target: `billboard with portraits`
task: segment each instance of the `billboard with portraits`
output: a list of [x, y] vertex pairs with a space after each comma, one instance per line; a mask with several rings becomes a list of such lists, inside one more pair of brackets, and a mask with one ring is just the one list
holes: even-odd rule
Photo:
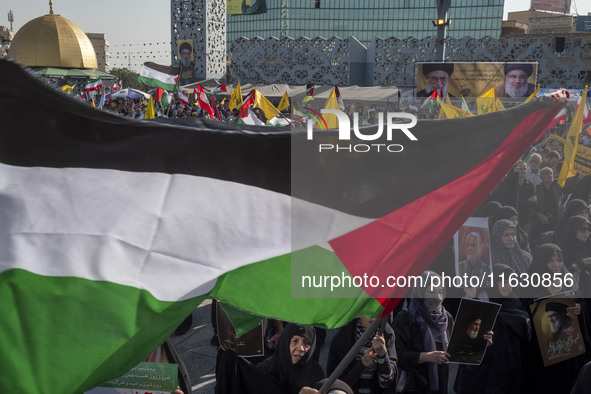
[[493, 88], [497, 97], [505, 97], [522, 98], [529, 97], [534, 91], [536, 86], [538, 67], [537, 63], [514, 62], [510, 63], [494, 62], [459, 62], [453, 63], [449, 62], [443, 63], [430, 62], [430, 63], [417, 63], [417, 97], [429, 97], [434, 90], [438, 90], [438, 96], [463, 97], [478, 97]]

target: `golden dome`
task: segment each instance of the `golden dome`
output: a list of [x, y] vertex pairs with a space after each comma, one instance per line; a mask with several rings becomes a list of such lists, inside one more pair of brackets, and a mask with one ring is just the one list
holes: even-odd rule
[[86, 34], [76, 25], [67, 19], [50, 11], [50, 14], [39, 17], [30, 21], [20, 28], [14, 37], [8, 52], [8, 57], [12, 58], [23, 64], [32, 67], [38, 66], [68, 68], [84, 68], [97, 69], [98, 67], [95, 50]]

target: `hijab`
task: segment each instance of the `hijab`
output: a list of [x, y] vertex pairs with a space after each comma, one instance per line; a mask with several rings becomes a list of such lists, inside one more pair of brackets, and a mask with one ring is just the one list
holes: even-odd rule
[[588, 257], [591, 257], [591, 235], [587, 241], [580, 241], [577, 237], [577, 233], [580, 228], [585, 225], [591, 227], [591, 224], [589, 220], [581, 216], [573, 216], [568, 220], [564, 231], [556, 235], [556, 244], [560, 247], [564, 254], [564, 260], [565, 265], [568, 264], [571, 269], [575, 270], [580, 263], [582, 267], [581, 259]]
[[[561, 249], [558, 245], [549, 243], [538, 246], [534, 252], [534, 257], [531, 265], [528, 270], [528, 273], [531, 278], [534, 273], [539, 274], [541, 279], [543, 274], [550, 274], [552, 278], [553, 272], [548, 268], [548, 264], [555, 255], [563, 262], [563, 266], [561, 270], [562, 278], [569, 272], [564, 261], [564, 255]], [[542, 290], [547, 289], [541, 285], [537, 287], [530, 286], [530, 293], [535, 295], [544, 296], [548, 295], [548, 293]], [[568, 290], [576, 290], [577, 286], [573, 283], [573, 287], [567, 287], [563, 286], [563, 291]]]
[[567, 204], [565, 208], [564, 213], [560, 218], [557, 224], [556, 229], [557, 234], [563, 233], [566, 228], [567, 223], [570, 218], [574, 216], [579, 214], [583, 210], [589, 209], [589, 205], [584, 201], [580, 199], [571, 199]]
[[[502, 206], [497, 212], [492, 223], [494, 224], [497, 221], [503, 219], [511, 220], [512, 216], [519, 216], [518, 211], [514, 207], [510, 206]], [[517, 240], [521, 249], [526, 251], [530, 254], [529, 241], [527, 234], [519, 225], [519, 222], [516, 228]]]
[[492, 282], [492, 287], [489, 291], [489, 301], [501, 305], [495, 325], [499, 325], [503, 327], [507, 327], [517, 334], [522, 326], [517, 322], [522, 321], [527, 321], [527, 338], [531, 338], [531, 327], [529, 323], [529, 316], [514, 291], [505, 296], [501, 295], [498, 289], [498, 282], [504, 280], [507, 284], [511, 274], [515, 274], [512, 268], [504, 264], [495, 264], [493, 267], [493, 274], [494, 278]]
[[[409, 306], [409, 312], [411, 320], [418, 323], [423, 339], [424, 352], [428, 352], [437, 350], [436, 343], [440, 343], [444, 351], [447, 351], [449, 340], [447, 335], [448, 321], [447, 313], [444, 307], [440, 304], [435, 310], [431, 311], [425, 304], [425, 291], [430, 285], [431, 281], [430, 277], [441, 277], [432, 271], [425, 271], [422, 275], [422, 284], [425, 286], [415, 286], [411, 292], [411, 298]], [[437, 364], [427, 363], [429, 378], [430, 388], [433, 392], [439, 390], [439, 381]], [[445, 298], [445, 288], [444, 290], [443, 298]]]
[[[289, 393], [297, 393], [305, 386], [310, 386], [324, 377], [323, 373], [319, 373], [322, 369], [312, 358], [315, 346], [315, 329], [311, 326], [288, 323], [284, 329], [278, 342], [275, 353], [264, 362], [260, 364], [261, 368], [267, 370], [278, 382], [282, 386], [288, 389]], [[295, 364], [292, 363], [290, 348], [291, 339], [296, 335], [304, 337], [309, 341], [311, 346], [302, 359]]]
[[515, 271], [510, 267], [504, 264], [495, 264], [493, 267], [493, 276], [494, 278], [491, 289], [488, 290], [490, 302], [501, 304], [502, 309], [517, 309], [522, 310], [522, 305], [513, 291], [508, 295], [502, 296], [498, 289], [498, 282], [503, 280], [508, 283], [510, 276], [515, 274]]
[[493, 264], [503, 264], [508, 266], [518, 274], [526, 272], [528, 267], [531, 262], [532, 256], [527, 252], [520, 248], [518, 241], [512, 249], [508, 249], [504, 244], [502, 238], [503, 233], [509, 228], [513, 228], [517, 234], [517, 230], [513, 222], [507, 219], [501, 219], [494, 223], [491, 236], [491, 252]]

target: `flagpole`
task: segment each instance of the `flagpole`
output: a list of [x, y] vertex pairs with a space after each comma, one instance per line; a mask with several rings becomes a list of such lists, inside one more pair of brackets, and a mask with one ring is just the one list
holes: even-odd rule
[[384, 324], [388, 316], [386, 316], [375, 319], [352, 347], [333, 372], [327, 379], [319, 391], [323, 393], [326, 393], [330, 387], [343, 372], [350, 363], [361, 348], [377, 330], [383, 331]]

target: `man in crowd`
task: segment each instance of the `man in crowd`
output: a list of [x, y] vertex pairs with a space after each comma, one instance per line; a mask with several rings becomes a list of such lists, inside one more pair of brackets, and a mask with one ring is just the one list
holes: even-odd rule
[[550, 231], [554, 230], [561, 212], [562, 202], [562, 189], [554, 180], [554, 172], [550, 167], [545, 167], [540, 170], [540, 177], [543, 182], [535, 187], [537, 201], [535, 205], [535, 209], [536, 213], [533, 219], [530, 236], [530, 238], [534, 243], [541, 234], [546, 231]]
[[[431, 96], [434, 90], [437, 90], [437, 96], [446, 97], [448, 93], [447, 88], [449, 78], [452, 74], [454, 70], [454, 63], [425, 63], [420, 66], [422, 66], [422, 72], [426, 81], [425, 89], [417, 92], [417, 97], [427, 97]], [[454, 97], [451, 94], [450, 97]]]
[[559, 152], [554, 150], [548, 150], [547, 154], [542, 154], [542, 162], [541, 167], [548, 167], [552, 169], [555, 175], [558, 171], [557, 168], [561, 159], [561, 156]]
[[526, 176], [526, 180], [530, 181], [535, 187], [542, 182], [540, 175], [540, 165], [542, 161], [541, 155], [537, 153], [533, 153], [530, 157], [528, 161], [528, 170]]

